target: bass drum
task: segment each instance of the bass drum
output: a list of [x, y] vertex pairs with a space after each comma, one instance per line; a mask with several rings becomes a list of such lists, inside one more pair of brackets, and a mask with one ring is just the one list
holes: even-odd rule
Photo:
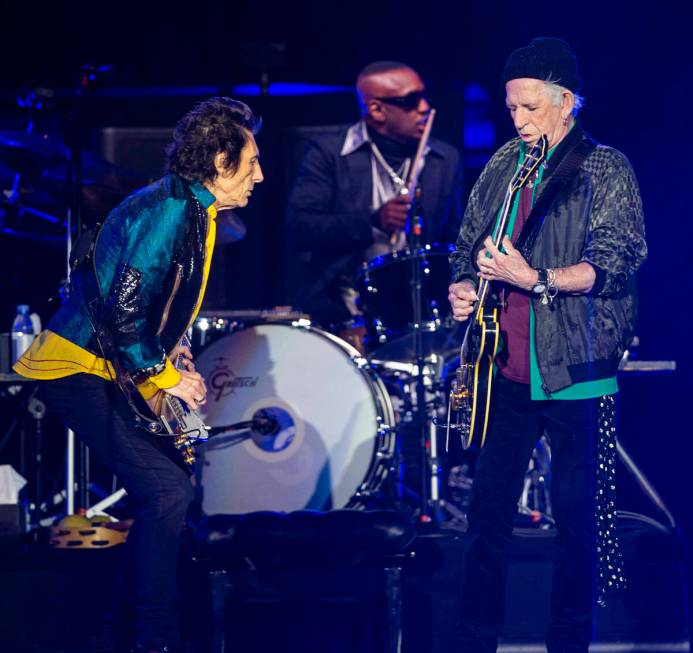
[[198, 476], [202, 487], [204, 511], [208, 514], [223, 513], [236, 514], [262, 510], [289, 511], [304, 509], [324, 510], [371, 505], [369, 499], [383, 493], [394, 448], [394, 414], [389, 396], [382, 382], [358, 351], [340, 339], [312, 327], [278, 323], [265, 323], [244, 328], [216, 340], [196, 357], [196, 367], [206, 380], [208, 395], [203, 412], [206, 422], [213, 427], [251, 420], [262, 410], [274, 417], [280, 426], [275, 434], [265, 435], [251, 430], [214, 436], [200, 448]]

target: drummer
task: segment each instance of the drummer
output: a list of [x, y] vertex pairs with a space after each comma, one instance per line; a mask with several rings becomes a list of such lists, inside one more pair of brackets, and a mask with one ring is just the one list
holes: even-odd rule
[[[310, 314], [315, 322], [335, 333], [360, 313], [353, 278], [362, 262], [407, 246], [403, 232], [410, 206], [410, 198], [401, 194], [404, 187], [431, 108], [420, 75], [408, 65], [394, 61], [377, 61], [366, 66], [358, 75], [356, 87], [362, 117], [356, 124], [327, 128], [309, 142], [289, 200], [288, 208], [289, 274], [289, 297], [295, 307]], [[457, 148], [431, 137], [426, 148], [419, 183], [422, 190], [423, 243], [452, 242], [461, 220], [461, 170]]]

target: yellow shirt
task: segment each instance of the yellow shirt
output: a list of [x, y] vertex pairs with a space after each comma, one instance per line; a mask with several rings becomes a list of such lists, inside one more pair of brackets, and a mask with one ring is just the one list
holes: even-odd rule
[[[15, 372], [25, 377], [42, 380], [56, 379], [79, 373], [93, 374], [108, 380], [115, 380], [115, 372], [111, 363], [49, 330], [44, 330], [34, 341], [32, 345], [16, 363], [13, 368]], [[192, 321], [197, 317], [203, 300], [209, 275], [216, 234], [216, 208], [211, 204], [207, 210], [209, 216], [207, 236], [205, 243], [205, 256], [202, 283], [193, 314]], [[141, 395], [146, 399], [152, 397], [158, 390], [173, 387], [180, 381], [181, 375], [167, 358], [165, 370], [137, 386]]]

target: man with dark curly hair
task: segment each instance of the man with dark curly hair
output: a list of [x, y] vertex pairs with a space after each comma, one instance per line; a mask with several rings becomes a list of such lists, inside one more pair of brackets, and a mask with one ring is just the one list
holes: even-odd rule
[[[87, 285], [79, 282], [92, 268], [91, 264], [78, 267], [73, 274], [74, 290], [14, 369], [20, 374], [42, 381], [41, 393], [49, 408], [73, 430], [120, 480], [134, 503], [135, 517], [117, 577], [110, 626], [124, 641], [124, 607], [130, 595], [134, 604], [136, 652], [143, 653], [174, 651], [179, 641], [176, 601], [176, 572], [180, 533], [193, 494], [189, 474], [166, 440], [138, 428], [126, 398], [115, 382], [120, 374], [132, 379], [143, 399], [153, 405], [163, 392], [180, 398], [193, 409], [204, 403], [207, 390], [200, 374], [196, 372], [189, 351], [184, 351], [182, 370], [171, 364], [181, 350], [180, 340], [199, 312], [208, 278], [216, 231], [215, 219], [219, 208], [245, 207], [255, 185], [263, 180], [255, 138], [258, 123], [246, 104], [227, 98], [214, 98], [201, 103], [179, 121], [167, 152], [169, 174], [130, 196], [108, 215], [95, 240], [93, 254], [94, 297], [85, 296]], [[113, 650], [132, 647], [133, 641], [113, 642]]]

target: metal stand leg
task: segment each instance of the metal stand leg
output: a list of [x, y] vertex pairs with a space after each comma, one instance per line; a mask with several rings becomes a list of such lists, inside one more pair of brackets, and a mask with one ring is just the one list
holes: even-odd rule
[[678, 528], [673, 516], [665, 504], [652, 485], [635, 463], [617, 439], [616, 444], [617, 453], [627, 470], [633, 477], [645, 494], [659, 511], [665, 516], [669, 526], [673, 529]]
[[74, 514], [75, 506], [75, 433], [70, 429], [66, 429], [66, 436], [67, 441], [66, 452], [66, 490], [65, 494], [66, 502], [66, 514], [70, 515]]
[[229, 584], [226, 571], [220, 570], [210, 572], [211, 614], [211, 653], [225, 653], [226, 649], [225, 634], [225, 605]]
[[385, 609], [385, 649], [386, 653], [400, 653], [401, 649], [402, 631], [402, 606], [401, 583], [401, 569], [397, 567], [389, 567], [384, 569], [386, 586]]
[[89, 518], [102, 513], [108, 508], [122, 499], [127, 493], [125, 489], [121, 487], [121, 489], [112, 494], [90, 507], [86, 512], [86, 517]]
[[79, 507], [86, 509], [89, 507], [90, 497], [89, 498], [90, 478], [89, 448], [81, 441], [78, 447], [79, 456], [78, 454], [79, 465], [78, 466], [79, 472], [77, 480], [77, 488], [79, 500]]

